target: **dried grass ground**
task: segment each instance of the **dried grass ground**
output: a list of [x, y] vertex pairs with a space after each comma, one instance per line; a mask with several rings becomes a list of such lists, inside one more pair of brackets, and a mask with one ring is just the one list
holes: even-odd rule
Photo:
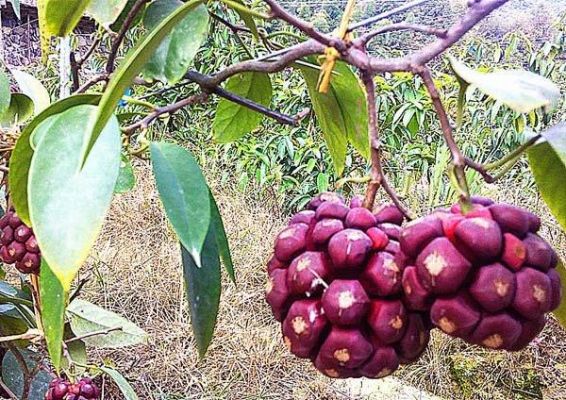
[[[411, 384], [448, 399], [534, 399], [541, 398], [557, 400], [566, 398], [566, 334], [554, 323], [548, 325], [537, 344], [520, 353], [512, 354], [487, 352], [465, 345], [436, 332], [429, 350], [420, 362], [397, 373], [398, 380], [389, 380], [386, 388], [359, 390], [359, 382], [332, 381], [314, 372], [307, 362], [300, 361], [288, 354], [280, 338], [278, 325], [271, 317], [263, 296], [266, 274], [264, 268], [274, 236], [284, 223], [275, 202], [253, 193], [242, 193], [227, 187], [215, 189], [229, 235], [238, 275], [238, 287], [229, 284], [226, 276], [216, 336], [205, 360], [199, 362], [191, 332], [183, 290], [178, 246], [165, 220], [148, 167], [139, 167], [137, 171], [138, 183], [134, 192], [116, 197], [103, 234], [91, 260], [91, 280], [84, 295], [96, 303], [119, 312], [142, 326], [150, 335], [149, 345], [92, 355], [112, 359], [133, 383], [142, 399], [347, 399], [351, 398], [398, 399], [427, 398], [425, 393], [405, 391], [403, 385]], [[563, 252], [566, 248], [564, 236], [555, 231], [551, 239]], [[510, 199], [536, 210], [537, 204], [529, 204], [528, 199], [533, 197]], [[107, 398], [119, 399], [121, 395], [111, 395]]]

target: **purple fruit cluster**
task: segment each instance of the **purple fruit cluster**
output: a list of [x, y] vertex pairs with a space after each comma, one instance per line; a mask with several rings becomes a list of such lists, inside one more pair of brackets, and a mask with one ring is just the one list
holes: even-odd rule
[[0, 220], [0, 260], [6, 264], [15, 264], [15, 266], [22, 274], [35, 274], [39, 273], [41, 258], [40, 250], [32, 229], [24, 224], [14, 211], [10, 209]]
[[557, 308], [561, 299], [561, 283], [556, 267], [558, 260], [556, 253], [546, 241], [537, 235], [541, 219], [526, 210], [507, 204], [497, 204], [486, 198], [472, 198], [473, 209], [463, 215], [459, 206], [455, 205], [449, 210], [441, 210], [406, 225], [401, 234], [399, 259], [405, 259], [402, 283], [405, 294], [405, 303], [409, 310], [428, 312], [432, 323], [447, 334], [486, 348], [516, 351], [526, 347], [541, 331], [546, 323], [545, 314]]
[[410, 363], [419, 357], [428, 344], [430, 323], [421, 311], [410, 311], [403, 303], [403, 289], [401, 283], [403, 265], [397, 258], [403, 216], [395, 206], [385, 206], [374, 214], [362, 206], [360, 198], [354, 198], [349, 206], [336, 194], [324, 193], [310, 201], [308, 209], [293, 216], [288, 226], [276, 237], [274, 255], [268, 264], [269, 280], [266, 293], [275, 318], [281, 322], [284, 341], [292, 353], [301, 358], [311, 359], [318, 370], [333, 378], [365, 377], [376, 378], [387, 376], [397, 369], [400, 363]]
[[50, 382], [48, 390], [45, 396], [45, 400], [100, 400], [100, 391], [97, 385], [90, 378], [84, 377], [79, 380], [78, 382], [73, 384], [65, 379], [57, 378]]

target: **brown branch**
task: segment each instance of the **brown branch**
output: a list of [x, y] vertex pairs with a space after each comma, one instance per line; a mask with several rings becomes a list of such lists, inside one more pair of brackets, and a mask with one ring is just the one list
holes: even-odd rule
[[126, 18], [123, 23], [121, 28], [112, 44], [107, 62], [106, 69], [107, 76], [113, 72], [115, 68], [115, 64], [118, 52], [121, 45], [128, 31], [135, 19], [137, 15], [143, 7], [149, 0], [138, 0], [132, 7]]
[[79, 89], [80, 85], [79, 70], [80, 72], [80, 65], [78, 62], [74, 51], [71, 51], [70, 56], [70, 61], [71, 73], [72, 83], [71, 92], [75, 92]]
[[363, 205], [371, 211], [374, 207], [377, 190], [382, 186], [393, 202], [405, 216], [409, 220], [413, 219], [412, 215], [402, 203], [394, 190], [388, 183], [383, 171], [381, 160], [381, 146], [379, 134], [378, 120], [375, 93], [375, 87], [374, 78], [372, 73], [362, 72], [362, 80], [365, 86], [367, 95], [368, 121], [368, 131], [370, 140], [371, 152], [371, 179], [368, 185]]
[[74, 92], [76, 94], [84, 93], [85, 92], [90, 88], [100, 82], [105, 81], [105, 82], [109, 80], [109, 75], [107, 74], [99, 74], [92, 77]]
[[354, 40], [353, 42], [355, 47], [361, 47], [366, 44], [375, 37], [382, 34], [395, 31], [406, 30], [414, 31], [432, 35], [436, 36], [440, 38], [445, 38], [447, 34], [447, 30], [419, 24], [413, 24], [405, 22], [401, 22], [392, 24], [376, 29], [365, 34]]
[[406, 11], [410, 9], [418, 6], [431, 0], [417, 0], [381, 13], [373, 17], [368, 18], [364, 20], [350, 25], [348, 29], [349, 32], [375, 23], [379, 21], [390, 17], [396, 14]]
[[484, 165], [473, 160], [465, 156], [464, 160], [466, 165], [467, 166], [478, 172], [482, 177], [486, 183], [491, 183], [495, 182], [495, 178], [485, 169]]

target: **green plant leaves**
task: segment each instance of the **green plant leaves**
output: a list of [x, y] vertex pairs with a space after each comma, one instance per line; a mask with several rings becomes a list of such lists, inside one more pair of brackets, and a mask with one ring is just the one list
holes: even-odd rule
[[129, 0], [91, 0], [86, 9], [86, 13], [92, 16], [97, 22], [106, 27], [113, 23], [119, 17], [121, 13], [124, 9], [128, 1]]
[[[234, 10], [240, 17], [244, 23], [247, 28], [249, 29], [256, 40], [259, 40], [259, 34], [257, 26], [255, 22], [255, 21], [251, 15], [239, 9], [235, 8], [234, 9]], [[244, 1], [242, 0], [234, 0], [235, 2], [240, 4], [245, 5]], [[228, 6], [230, 6], [229, 3]]]
[[82, 156], [83, 164], [97, 139], [107, 124], [126, 89], [130, 86], [132, 81], [135, 77], [142, 69], [165, 37], [175, 26], [183, 20], [186, 15], [202, 3], [202, 0], [193, 0], [186, 3], [173, 12], [148, 34], [133, 48], [114, 74], [100, 102], [97, 118]]
[[38, 115], [28, 124], [19, 137], [10, 159], [10, 173], [8, 177], [12, 202], [19, 216], [27, 225], [31, 225], [31, 221], [29, 217], [28, 196], [28, 182], [29, 170], [33, 154], [33, 149], [30, 142], [31, 137], [36, 128], [44, 121], [50, 117], [78, 105], [85, 104], [97, 104], [100, 99], [100, 95], [86, 94], [82, 94], [69, 97], [54, 103]]
[[64, 322], [65, 310], [68, 298], [68, 290], [65, 289], [59, 279], [44, 259], [42, 259], [40, 278], [40, 296], [42, 300], [41, 309], [41, 315], [47, 347], [51, 358], [51, 362], [57, 371], [61, 366], [62, 344], [64, 333]]
[[78, 337], [80, 337], [97, 332], [107, 331], [116, 328], [121, 328], [121, 330], [111, 332], [106, 334], [102, 334], [83, 339], [88, 346], [92, 346], [100, 348], [119, 348], [146, 343], [148, 339], [147, 333], [133, 323], [121, 316], [84, 300], [76, 299], [69, 306], [67, 310], [67, 315], [69, 318], [72, 331]]
[[[213, 128], [216, 140], [222, 143], [225, 143], [236, 140], [258, 127], [262, 120], [262, 115], [245, 107], [234, 103], [225, 99], [221, 99], [218, 106], [213, 124]], [[268, 74], [260, 72], [247, 72], [231, 77], [226, 84], [225, 89], [233, 93], [268, 107], [272, 98], [272, 86]]]
[[[557, 309], [553, 311], [554, 316], [558, 319], [559, 323], [566, 329], [566, 297], [563, 295], [562, 299], [561, 303]], [[562, 293], [564, 294], [566, 291], [566, 267], [560, 259], [556, 269], [560, 276], [561, 280], [562, 289]]]
[[5, 127], [11, 127], [17, 124], [21, 124], [33, 116], [34, 110], [34, 104], [32, 100], [26, 95], [21, 93], [13, 93], [11, 97], [9, 106], [5, 113], [1, 116], [0, 120], [0, 124]]
[[132, 387], [124, 377], [116, 370], [112, 368], [106, 366], [98, 368], [112, 378], [117, 385], [124, 396], [124, 400], [138, 400], [138, 397]]
[[[27, 399], [32, 400], [43, 400], [49, 384], [52, 379], [51, 375], [47, 372], [47, 368], [40, 368], [38, 367], [41, 362], [41, 355], [27, 350], [23, 349], [19, 351], [22, 356], [29, 371], [34, 371], [30, 387]], [[19, 398], [23, 397], [24, 385], [24, 373], [17, 358], [12, 351], [8, 351], [2, 361], [2, 380], [11, 391]]]
[[40, 81], [33, 76], [25, 72], [13, 69], [11, 72], [19, 87], [22, 93], [31, 98], [34, 104], [35, 114], [38, 114], [49, 106], [51, 102], [49, 94], [47, 90]]
[[233, 283], [236, 283], [236, 278], [228, 240], [220, 211], [212, 193], [210, 191], [211, 217], [211, 226], [214, 231], [214, 234], [218, 250], [220, 257], [229, 276]]
[[71, 33], [82, 17], [91, 0], [44, 0], [45, 4], [45, 25], [48, 34], [63, 37]]
[[190, 308], [191, 322], [196, 342], [200, 357], [204, 357], [212, 339], [216, 323], [219, 306], [221, 290], [220, 261], [213, 229], [212, 226], [207, 235], [202, 255], [201, 269], [195, 262], [193, 258], [187, 250], [181, 245], [182, 259], [184, 275], [187, 292]]
[[[157, 80], [174, 84], [181, 80], [187, 71], [201, 45], [205, 40], [208, 32], [209, 14], [205, 5], [199, 5], [186, 15], [172, 30], [170, 34], [166, 36], [144, 68], [143, 73], [144, 78], [150, 81]], [[154, 29], [165, 18], [184, 4], [179, 0], [156, 0], [148, 6], [143, 19], [144, 26], [149, 29]]]
[[86, 259], [102, 227], [106, 211], [109, 207], [119, 170], [121, 142], [119, 126], [116, 118], [111, 119], [102, 133], [81, 171], [81, 153], [87, 143], [92, 124], [96, 116], [97, 107], [89, 105], [80, 105], [72, 108], [58, 115], [48, 131], [39, 142], [31, 163], [29, 177], [29, 209], [30, 217], [38, 243], [42, 250], [42, 255], [67, 292], [78, 270]]
[[560, 224], [563, 230], [566, 230], [566, 198], [564, 189], [566, 184], [566, 123], [561, 123], [541, 133], [544, 140], [529, 149], [528, 156], [530, 164], [537, 186], [542, 197], [552, 213]]
[[120, 194], [125, 193], [130, 191], [134, 188], [136, 181], [133, 168], [131, 162], [126, 156], [122, 156], [121, 160], [119, 173], [115, 188], [114, 189], [114, 193]]
[[3, 117], [7, 110], [10, 105], [11, 99], [10, 84], [9, 79], [4, 70], [0, 68], [0, 117]]
[[476, 86], [480, 91], [495, 99], [500, 101], [515, 111], [522, 113], [528, 113], [535, 109], [543, 107], [546, 109], [552, 108], [558, 101], [560, 97], [560, 89], [552, 82], [548, 79], [528, 71], [518, 70], [502, 71], [498, 71], [490, 73], [482, 73], [469, 68], [454, 58], [449, 56], [452, 68], [456, 75], [469, 84]]
[[160, 142], [152, 142], [150, 148], [153, 170], [159, 193], [169, 220], [184, 247], [196, 261], [197, 265], [200, 265], [200, 256], [211, 221], [209, 190], [204, 177], [198, 165], [190, 152], [175, 144]]

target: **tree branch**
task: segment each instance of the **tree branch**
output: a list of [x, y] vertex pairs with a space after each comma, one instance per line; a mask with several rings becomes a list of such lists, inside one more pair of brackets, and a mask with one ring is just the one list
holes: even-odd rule
[[115, 67], [115, 63], [119, 49], [128, 31], [135, 19], [138, 13], [149, 0], [138, 0], [132, 7], [126, 18], [123, 23], [121, 28], [112, 44], [107, 62], [106, 69], [107, 76], [109, 75], [114, 71]]
[[394, 15], [408, 10], [418, 6], [431, 0], [417, 0], [381, 13], [375, 16], [356, 23], [350, 25], [348, 29], [349, 32], [375, 23], [379, 21], [390, 17]]
[[99, 74], [92, 77], [74, 92], [76, 94], [84, 93], [85, 92], [90, 88], [100, 82], [109, 80], [109, 75], [107, 74]]
[[122, 327], [112, 327], [114, 328], [110, 328], [93, 332], [91, 332], [82, 336], [77, 336], [65, 341], [67, 345], [70, 343], [77, 341], [82, 340], [96, 336], [107, 335], [113, 332], [120, 331], [124, 330], [123, 329]]
[[405, 22], [401, 22], [399, 23], [391, 24], [374, 30], [367, 33], [354, 40], [353, 42], [355, 47], [360, 47], [367, 44], [371, 40], [375, 37], [382, 34], [395, 31], [404, 30], [409, 30], [419, 32], [436, 36], [440, 38], [445, 38], [447, 34], [447, 30], [419, 24], [413, 24]]

